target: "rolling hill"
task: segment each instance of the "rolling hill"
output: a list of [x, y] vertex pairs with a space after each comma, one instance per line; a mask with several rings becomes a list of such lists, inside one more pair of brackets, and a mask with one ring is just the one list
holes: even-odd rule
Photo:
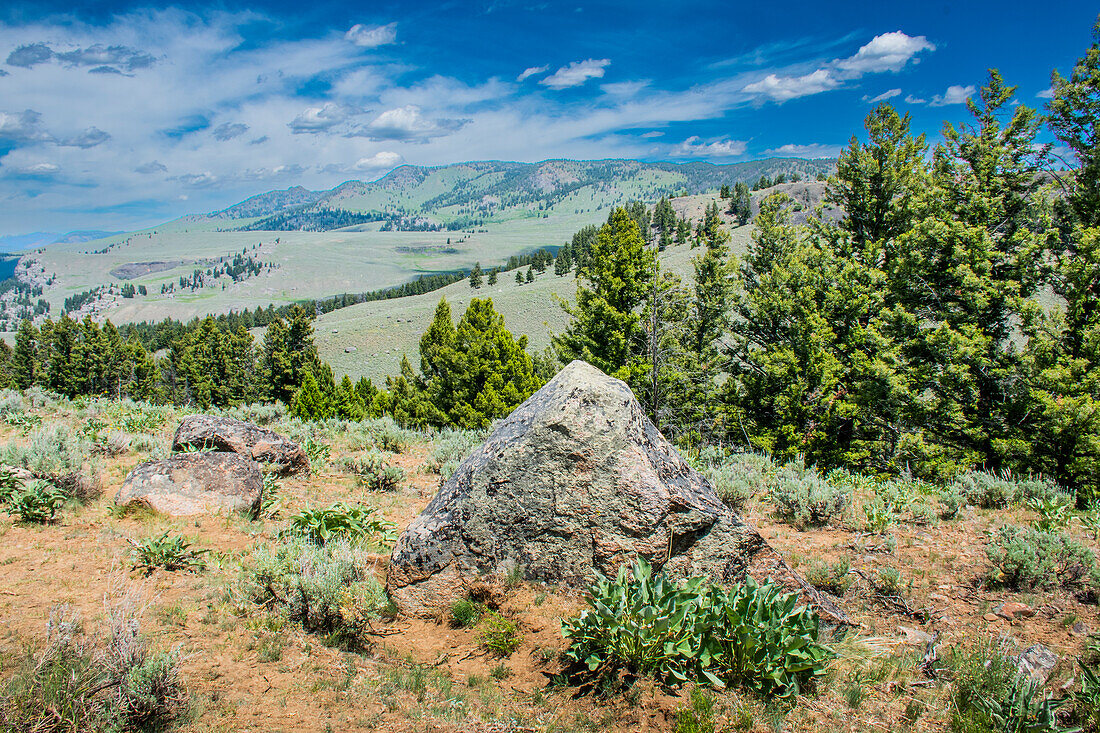
[[[524, 163], [484, 161], [429, 168], [403, 165], [374, 182], [349, 181], [324, 192], [298, 187], [262, 193], [212, 213], [189, 216], [142, 231], [118, 234], [92, 241], [57, 241], [22, 255], [16, 274], [33, 300], [44, 299], [53, 318], [67, 309], [120, 323], [171, 318], [180, 319], [382, 288], [408, 282], [420, 276], [469, 269], [476, 261], [486, 268], [502, 263], [511, 256], [561, 244], [582, 226], [602, 222], [612, 208], [632, 200], [654, 201], [663, 196], [713, 193], [722, 185], [785, 174], [810, 181], [798, 186], [816, 190], [818, 177], [831, 171], [835, 162], [777, 158], [729, 165], [654, 163], [621, 160]], [[23, 314], [13, 300], [4, 311], [6, 328], [13, 329]]]

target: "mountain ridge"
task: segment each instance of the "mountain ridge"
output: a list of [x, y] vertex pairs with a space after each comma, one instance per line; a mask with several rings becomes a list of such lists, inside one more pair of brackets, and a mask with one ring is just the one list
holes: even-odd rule
[[402, 165], [373, 180], [350, 179], [324, 191], [312, 191], [301, 186], [264, 192], [196, 219], [251, 220], [241, 223], [240, 230], [324, 231], [380, 222], [383, 227], [398, 230], [456, 230], [520, 218], [534, 218], [559, 209], [602, 209], [634, 199], [654, 200], [663, 196], [704, 193], [739, 182], [751, 183], [763, 176], [797, 176], [807, 180], [833, 172], [835, 159], [772, 158], [727, 164], [693, 161], [681, 163], [622, 159], [587, 160], [551, 159], [530, 163], [511, 161], [472, 161], [434, 166]]

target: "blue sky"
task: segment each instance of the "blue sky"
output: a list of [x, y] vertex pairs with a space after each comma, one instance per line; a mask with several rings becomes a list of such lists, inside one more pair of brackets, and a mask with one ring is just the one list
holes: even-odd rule
[[467, 160], [628, 157], [652, 160], [732, 162], [776, 155], [832, 157], [860, 127], [870, 106], [883, 99], [912, 114], [915, 128], [937, 139], [944, 120], [965, 120], [964, 101], [996, 66], [1018, 88], [1017, 103], [1041, 107], [1053, 67], [1066, 72], [1089, 45], [1097, 7], [1083, 2], [770, 3], [714, 2], [523, 2], [232, 3], [202, 5], [8, 0], [0, 9], [0, 234], [85, 228], [128, 229], [223, 207], [255, 193], [299, 184], [320, 189], [351, 179], [374, 179], [398, 164], [436, 165]]

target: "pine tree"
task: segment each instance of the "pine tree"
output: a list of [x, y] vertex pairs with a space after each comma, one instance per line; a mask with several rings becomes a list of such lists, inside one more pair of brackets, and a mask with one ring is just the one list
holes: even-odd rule
[[469, 277], [469, 282], [472, 289], [479, 289], [482, 285], [483, 277], [480, 263], [478, 262], [472, 267]]
[[18, 389], [27, 389], [36, 382], [38, 357], [38, 331], [29, 319], [24, 319], [20, 324], [15, 337], [15, 345], [12, 360], [12, 375]]
[[524, 284], [524, 277], [521, 272], [517, 270], [515, 277], [515, 282], [519, 285]]
[[837, 173], [827, 184], [825, 200], [839, 207], [844, 213], [839, 226], [851, 236], [853, 249], [866, 252], [868, 260], [891, 257], [894, 240], [912, 227], [916, 196], [927, 186], [927, 177], [923, 161], [927, 148], [923, 134], [914, 138], [910, 133], [910, 115], [900, 116], [889, 104], [881, 104], [868, 115], [864, 123], [869, 141], [863, 145], [855, 136], [838, 158]]
[[318, 385], [311, 371], [306, 371], [291, 404], [291, 414], [301, 420], [306, 421], [323, 421], [333, 416], [333, 407]]
[[570, 246], [567, 242], [559, 249], [558, 254], [555, 260], [554, 274], [559, 276], [563, 276], [571, 270], [573, 265]]
[[578, 268], [577, 305], [562, 304], [572, 319], [566, 332], [555, 337], [554, 342], [563, 361], [582, 359], [613, 376], [626, 377], [636, 365], [636, 357], [644, 352], [645, 346], [639, 323], [640, 316], [636, 311], [645, 301], [653, 271], [654, 253], [647, 248], [636, 222], [626, 210], [619, 208], [612, 212], [608, 223], [601, 227], [585, 265]]
[[912, 405], [908, 420], [921, 428], [908, 445], [913, 465], [925, 465], [929, 472], [941, 473], [975, 465], [998, 469], [1027, 452], [1027, 438], [1021, 426], [1028, 407], [1012, 325], [1024, 317], [1038, 285], [1043, 248], [1054, 235], [1053, 228], [1036, 227], [1030, 200], [1038, 186], [1044, 152], [1034, 144], [1040, 121], [1035, 111], [1023, 105], [1009, 106], [1016, 88], [1007, 86], [995, 69], [980, 93], [981, 102], [967, 101], [975, 124], [943, 127], [945, 142], [935, 149], [932, 179], [917, 202], [914, 226], [897, 240], [896, 253], [886, 261], [892, 302], [896, 303], [893, 336], [902, 345], [919, 397]]
[[336, 389], [334, 404], [334, 410], [337, 417], [350, 421], [362, 421], [366, 415], [366, 408], [363, 398], [351, 381], [349, 376], [345, 374]]
[[528, 283], [534, 282], [535, 278], [534, 271], [533, 273], [533, 268], [529, 266], [527, 271], [525, 280]]
[[496, 285], [498, 280], [499, 268], [495, 267], [489, 270], [487, 278], [487, 285], [491, 287]]

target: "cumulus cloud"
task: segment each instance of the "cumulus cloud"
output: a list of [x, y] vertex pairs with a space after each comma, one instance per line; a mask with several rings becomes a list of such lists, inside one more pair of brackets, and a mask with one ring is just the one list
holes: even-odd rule
[[901, 89], [895, 88], [896, 89], [891, 89], [874, 96], [864, 95], [861, 99], [865, 102], [873, 104], [879, 103], [898, 96], [901, 94]]
[[436, 137], [447, 135], [462, 128], [470, 120], [448, 119], [444, 118], [430, 119], [423, 115], [420, 107], [413, 105], [406, 105], [401, 107], [384, 111], [368, 124], [351, 131], [349, 135], [359, 137], [366, 137], [376, 141], [391, 140], [395, 141], [424, 142]]
[[748, 94], [765, 97], [781, 103], [796, 98], [816, 94], [836, 88], [841, 82], [837, 79], [826, 69], [819, 69], [811, 73], [800, 76], [779, 76], [775, 74], [770, 74], [758, 81], [746, 85], [742, 90]]
[[150, 174], [167, 172], [167, 167], [159, 161], [153, 160], [135, 168], [135, 172], [142, 174]]
[[359, 111], [352, 107], [338, 103], [328, 102], [322, 106], [308, 108], [297, 115], [288, 125], [294, 134], [315, 134], [327, 132], [338, 126], [343, 124], [356, 115]]
[[215, 138], [220, 141], [227, 141], [242, 135], [250, 129], [248, 125], [240, 123], [229, 123], [227, 122], [220, 125], [214, 129], [213, 134]]
[[591, 78], [603, 78], [607, 66], [611, 63], [609, 59], [593, 59], [589, 58], [582, 61], [577, 61], [560, 68], [553, 74], [539, 81], [540, 84], [555, 90], [570, 88], [582, 85]]
[[900, 31], [895, 31], [876, 36], [868, 43], [862, 46], [853, 56], [835, 61], [835, 67], [842, 72], [857, 77], [868, 73], [895, 72], [900, 71], [910, 61], [919, 62], [918, 54], [923, 51], [934, 51], [936, 47], [924, 36], [911, 37]]
[[1043, 90], [1042, 90], [1036, 94], [1036, 97], [1043, 99], [1053, 99], [1053, 88], [1049, 87]]
[[842, 149], [841, 145], [830, 145], [818, 143], [810, 144], [788, 144], [766, 150], [766, 154], [787, 157], [792, 157], [809, 159], [830, 158], [836, 158]]
[[975, 91], [975, 87], [972, 85], [963, 86], [959, 85], [950, 85], [943, 95], [935, 94], [929, 106], [937, 107], [960, 104], [964, 104], [967, 100]]
[[531, 77], [532, 76], [542, 74], [549, 70], [549, 65], [541, 65], [543, 66], [528, 67], [516, 77], [516, 82], [522, 82]]
[[374, 48], [385, 45], [396, 43], [396, 32], [397, 22], [384, 25], [369, 26], [361, 24], [353, 25], [345, 34], [345, 39], [357, 46], [363, 48]]
[[745, 152], [748, 144], [744, 141], [732, 140], [718, 140], [706, 143], [698, 136], [691, 136], [673, 148], [669, 153], [674, 157], [693, 157], [720, 158], [735, 157], [741, 155]]
[[400, 154], [390, 151], [381, 151], [369, 156], [361, 158], [356, 162], [354, 168], [359, 171], [374, 171], [387, 170], [397, 166], [404, 162], [403, 158]]
[[856, 80], [867, 74], [899, 71], [911, 62], [918, 63], [921, 51], [935, 51], [935, 46], [923, 36], [910, 36], [900, 31], [877, 35], [850, 57], [835, 59], [808, 73], [802, 74], [783, 74], [771, 73], [763, 78], [745, 85], [742, 91], [750, 95], [780, 103], [801, 97], [817, 94], [838, 88], [846, 81]]
[[0, 151], [7, 150], [25, 145], [41, 142], [51, 142], [55, 140], [44, 128], [41, 121], [41, 114], [34, 110], [27, 109], [19, 113], [10, 113], [0, 112]]

